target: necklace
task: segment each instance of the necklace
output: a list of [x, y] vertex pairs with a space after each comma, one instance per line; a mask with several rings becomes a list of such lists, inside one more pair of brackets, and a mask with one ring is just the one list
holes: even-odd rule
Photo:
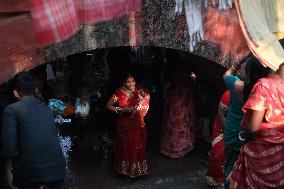
[[130, 98], [134, 96], [134, 91], [131, 90], [125, 87], [123, 87], [123, 89], [125, 92], [129, 97]]

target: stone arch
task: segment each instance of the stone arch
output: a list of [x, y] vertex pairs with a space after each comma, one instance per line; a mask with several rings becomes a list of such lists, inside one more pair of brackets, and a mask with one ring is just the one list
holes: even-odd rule
[[[146, 0], [141, 11], [132, 15], [135, 19], [134, 25], [135, 31], [135, 43], [129, 39], [129, 16], [125, 16], [106, 22], [99, 23], [94, 25], [83, 25], [77, 33], [66, 41], [41, 48], [35, 48], [31, 19], [27, 2], [20, 5], [3, 6], [2, 11], [0, 8], [0, 33], [2, 37], [0, 40], [0, 69], [5, 70], [0, 76], [0, 84], [13, 77], [17, 73], [21, 71], [31, 69], [39, 65], [61, 57], [65, 57], [69, 55], [100, 48], [116, 47], [133, 45], [144, 46], [152, 46], [177, 49], [189, 53], [187, 27], [184, 14], [176, 15], [174, 11], [175, 5], [173, 0], [162, 1], [158, 0]], [[225, 54], [230, 53], [233, 58], [243, 55], [248, 49], [244, 38], [241, 33], [235, 8], [229, 10], [221, 11], [213, 7], [209, 7], [204, 13], [204, 41], [198, 44], [192, 53], [204, 57], [217, 63], [222, 64], [221, 60]]]

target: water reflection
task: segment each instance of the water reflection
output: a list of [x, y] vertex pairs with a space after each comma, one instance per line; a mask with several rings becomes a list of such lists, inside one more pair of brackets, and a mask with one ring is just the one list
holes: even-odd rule
[[67, 136], [64, 137], [59, 135], [60, 144], [62, 148], [63, 154], [66, 160], [66, 167], [68, 170], [68, 166], [70, 162], [70, 157], [68, 156], [70, 156], [69, 152], [72, 151], [71, 146], [72, 148], [72, 144], [71, 137]]
[[77, 188], [75, 182], [73, 174], [71, 168], [71, 159], [70, 155], [72, 151], [72, 148], [73, 144], [72, 140], [70, 136], [65, 136], [59, 135], [60, 144], [62, 148], [63, 154], [65, 158], [66, 162], [66, 180], [65, 189], [75, 189]]
[[64, 156], [66, 160], [66, 167], [67, 173], [66, 180], [65, 189], [86, 189], [93, 188], [94, 181], [97, 186], [101, 186], [105, 185], [104, 179], [113, 179], [111, 156], [112, 139], [109, 135], [105, 128], [106, 126], [102, 124], [91, 123], [82, 125], [74, 123], [74, 124], [58, 125], [59, 135], [58, 135]]

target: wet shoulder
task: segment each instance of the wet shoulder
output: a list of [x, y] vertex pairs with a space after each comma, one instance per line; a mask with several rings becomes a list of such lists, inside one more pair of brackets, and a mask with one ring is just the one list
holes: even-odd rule
[[35, 99], [31, 100], [21, 100], [17, 102], [11, 104], [7, 106], [6, 107], [4, 110], [7, 114], [8, 112], [10, 113], [14, 112], [15, 113], [18, 115], [24, 115], [28, 113], [37, 114], [41, 113], [42, 114], [52, 114], [52, 110], [47, 107], [44, 103], [39, 100]]
[[269, 90], [273, 90], [273, 89], [277, 88], [275, 80], [273, 77], [269, 77], [265, 78], [262, 78], [259, 80], [257, 82], [254, 86], [254, 89], [253, 90], [257, 89], [255, 88], [260, 88]]
[[20, 108], [23, 104], [21, 101], [17, 101], [19, 102], [15, 102], [6, 106], [4, 110], [5, 112], [10, 111], [14, 111]]

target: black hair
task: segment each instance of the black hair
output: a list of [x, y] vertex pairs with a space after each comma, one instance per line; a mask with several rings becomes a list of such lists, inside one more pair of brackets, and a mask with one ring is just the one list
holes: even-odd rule
[[35, 88], [36, 84], [34, 75], [32, 73], [28, 72], [24, 72], [20, 73], [14, 77], [13, 82], [14, 89], [15, 89], [21, 93], [21, 95], [25, 96], [30, 95], [34, 95]]
[[269, 67], [266, 67], [262, 66], [258, 59], [256, 57], [252, 56], [247, 61], [245, 65], [245, 73], [244, 88], [243, 95], [244, 103], [248, 98], [250, 93], [253, 87], [259, 79], [263, 78], [268, 76], [272, 71]]
[[121, 75], [121, 82], [124, 83], [125, 83], [125, 82], [129, 77], [133, 77], [136, 82], [136, 77], [134, 73], [131, 71], [127, 71]]
[[284, 48], [284, 38], [283, 38], [279, 40], [279, 42], [282, 48]]

